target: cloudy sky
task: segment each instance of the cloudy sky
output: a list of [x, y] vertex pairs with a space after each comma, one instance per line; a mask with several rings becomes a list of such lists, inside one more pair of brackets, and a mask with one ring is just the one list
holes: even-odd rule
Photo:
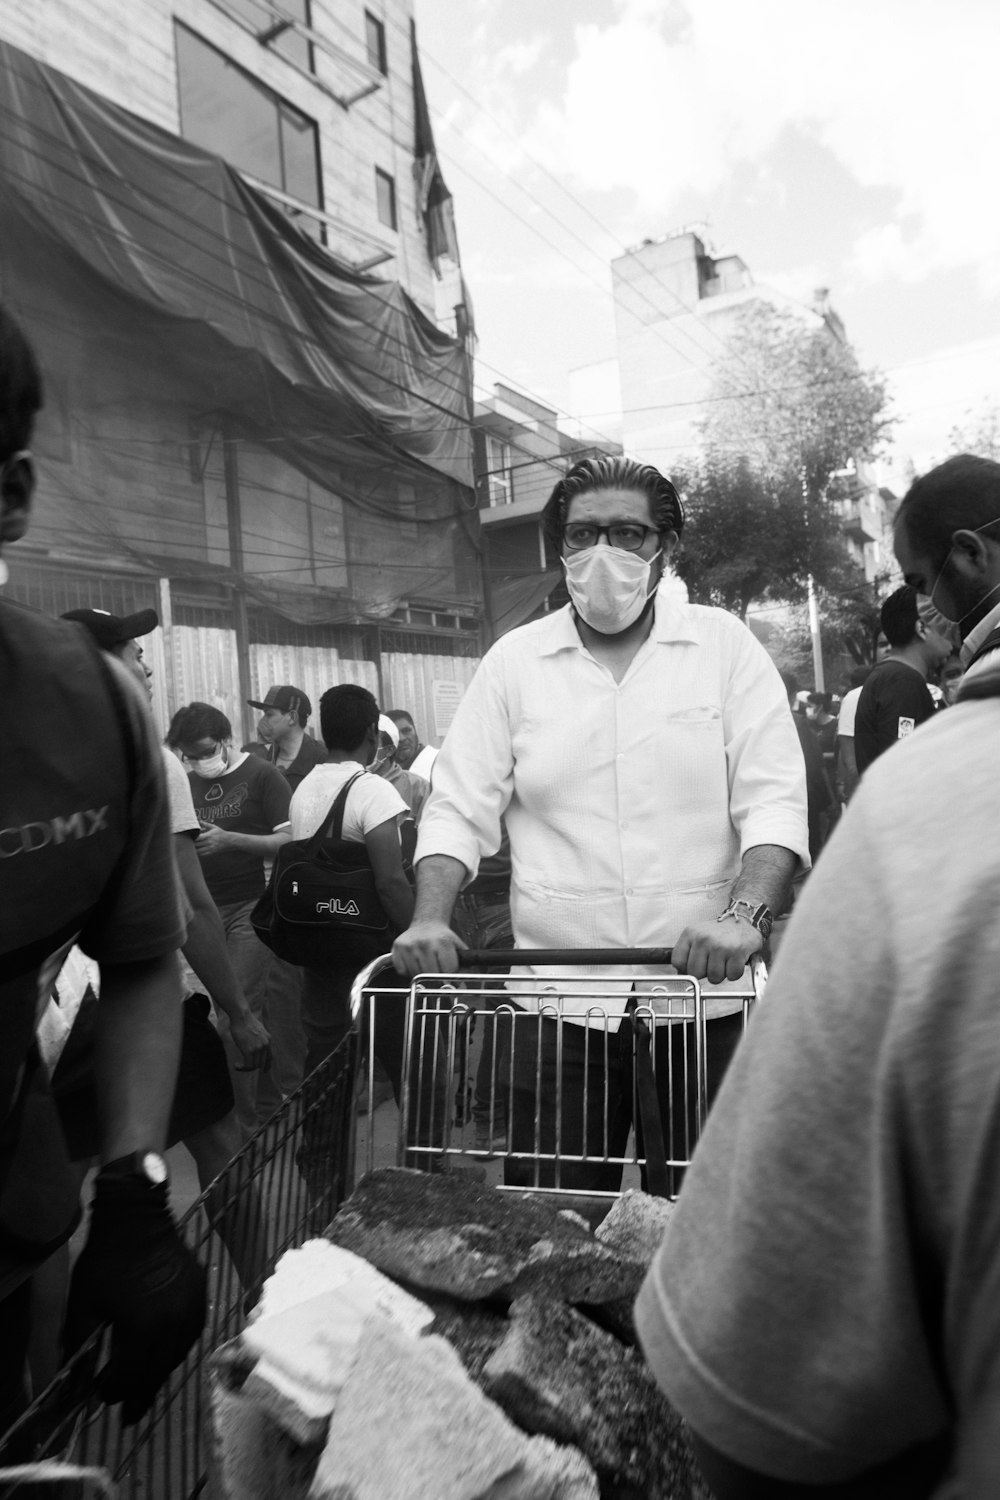
[[626, 248], [690, 223], [705, 222], [714, 251], [741, 254], [756, 279], [808, 301], [815, 287], [826, 286], [862, 361], [889, 376], [897, 417], [895, 470], [909, 455], [920, 469], [946, 452], [949, 428], [1000, 394], [1000, 194], [995, 183], [1000, 134], [1000, 6], [989, 0], [795, 0], [502, 0], [415, 0], [418, 34], [440, 158], [455, 201], [460, 242], [480, 339], [479, 383], [510, 380], [573, 416], [600, 418], [571, 408], [570, 371], [614, 355], [609, 261]]

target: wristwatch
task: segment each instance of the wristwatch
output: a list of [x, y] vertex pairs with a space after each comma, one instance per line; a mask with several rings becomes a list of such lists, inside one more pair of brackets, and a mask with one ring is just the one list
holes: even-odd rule
[[132, 1177], [139, 1177], [151, 1186], [157, 1186], [167, 1183], [169, 1174], [167, 1164], [161, 1153], [147, 1149], [133, 1152], [109, 1162], [102, 1167], [98, 1175], [105, 1180]]
[[720, 922], [731, 916], [735, 921], [747, 920], [754, 928], [760, 932], [765, 942], [769, 939], [773, 926], [773, 913], [765, 903], [756, 904], [746, 899], [731, 899], [725, 910], [716, 918]]

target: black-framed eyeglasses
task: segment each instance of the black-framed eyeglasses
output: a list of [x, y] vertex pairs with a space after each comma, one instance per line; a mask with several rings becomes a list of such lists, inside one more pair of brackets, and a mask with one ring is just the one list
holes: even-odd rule
[[649, 535], [659, 535], [658, 527], [634, 523], [612, 523], [606, 526], [581, 522], [567, 524], [563, 529], [563, 540], [567, 549], [572, 551], [585, 550], [597, 545], [601, 536], [606, 537], [610, 546], [632, 552], [641, 550]]

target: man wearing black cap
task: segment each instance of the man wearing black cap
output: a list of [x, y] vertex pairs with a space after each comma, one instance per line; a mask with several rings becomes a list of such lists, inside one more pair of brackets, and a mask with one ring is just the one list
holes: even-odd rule
[[[247, 1002], [228, 955], [225, 931], [217, 908], [209, 892], [191, 836], [201, 832], [188, 781], [175, 754], [162, 747], [176, 862], [183, 890], [191, 909], [183, 954], [219, 1009], [227, 1016], [233, 1039], [242, 1057], [242, 1069], [252, 1071], [269, 1066], [270, 1059], [268, 1034]], [[76, 609], [61, 617], [82, 624], [103, 650], [119, 658], [148, 693], [152, 672], [145, 660], [139, 639], [159, 626], [157, 611], [149, 608], [121, 618], [99, 609]]]
[[61, 618], [84, 624], [101, 649], [118, 657], [134, 674], [137, 664], [144, 678], [148, 680], [152, 675], [151, 670], [144, 662], [139, 639], [151, 633], [159, 624], [158, 613], [150, 607], [124, 617], [115, 616], [103, 610], [87, 608], [67, 612]]
[[269, 745], [264, 756], [282, 771], [293, 792], [315, 766], [327, 761], [326, 749], [304, 730], [313, 709], [304, 691], [289, 685], [270, 687], [263, 701], [248, 700], [249, 705], [262, 710], [265, 733], [261, 738], [269, 738]]
[[[270, 953], [266, 994], [266, 1014], [274, 1045], [275, 1067], [270, 1078], [263, 1080], [257, 1103], [258, 1117], [262, 1118], [301, 1083], [306, 1059], [306, 1039], [301, 1020], [302, 970]], [[270, 687], [262, 700], [248, 700], [250, 706], [263, 710], [257, 734], [265, 743], [261, 756], [281, 771], [293, 793], [315, 766], [327, 762], [327, 750], [305, 728], [312, 711], [310, 700], [302, 690], [289, 684]]]

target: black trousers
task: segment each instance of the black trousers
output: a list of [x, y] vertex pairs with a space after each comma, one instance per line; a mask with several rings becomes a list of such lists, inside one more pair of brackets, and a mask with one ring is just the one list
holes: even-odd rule
[[[592, 1160], [566, 1163], [565, 1156], [622, 1156], [634, 1124], [639, 1156], [643, 1154], [642, 1126], [635, 1103], [633, 1033], [627, 1014], [616, 1032], [566, 1022], [562, 1023], [562, 1058], [557, 1054], [557, 1021], [525, 1012], [516, 1016], [513, 1028], [512, 1150], [534, 1156], [558, 1154], [561, 1164], [542, 1163], [536, 1174], [536, 1162], [507, 1161], [504, 1182], [511, 1186], [558, 1186], [580, 1192], [620, 1190], [623, 1169], [619, 1163]], [[688, 1160], [698, 1135], [694, 1024], [687, 1021], [654, 1027], [654, 1067], [668, 1159]], [[741, 1013], [706, 1022], [708, 1104], [712, 1102], [743, 1032]], [[678, 1192], [685, 1168], [678, 1166], [670, 1171], [670, 1193]]]

